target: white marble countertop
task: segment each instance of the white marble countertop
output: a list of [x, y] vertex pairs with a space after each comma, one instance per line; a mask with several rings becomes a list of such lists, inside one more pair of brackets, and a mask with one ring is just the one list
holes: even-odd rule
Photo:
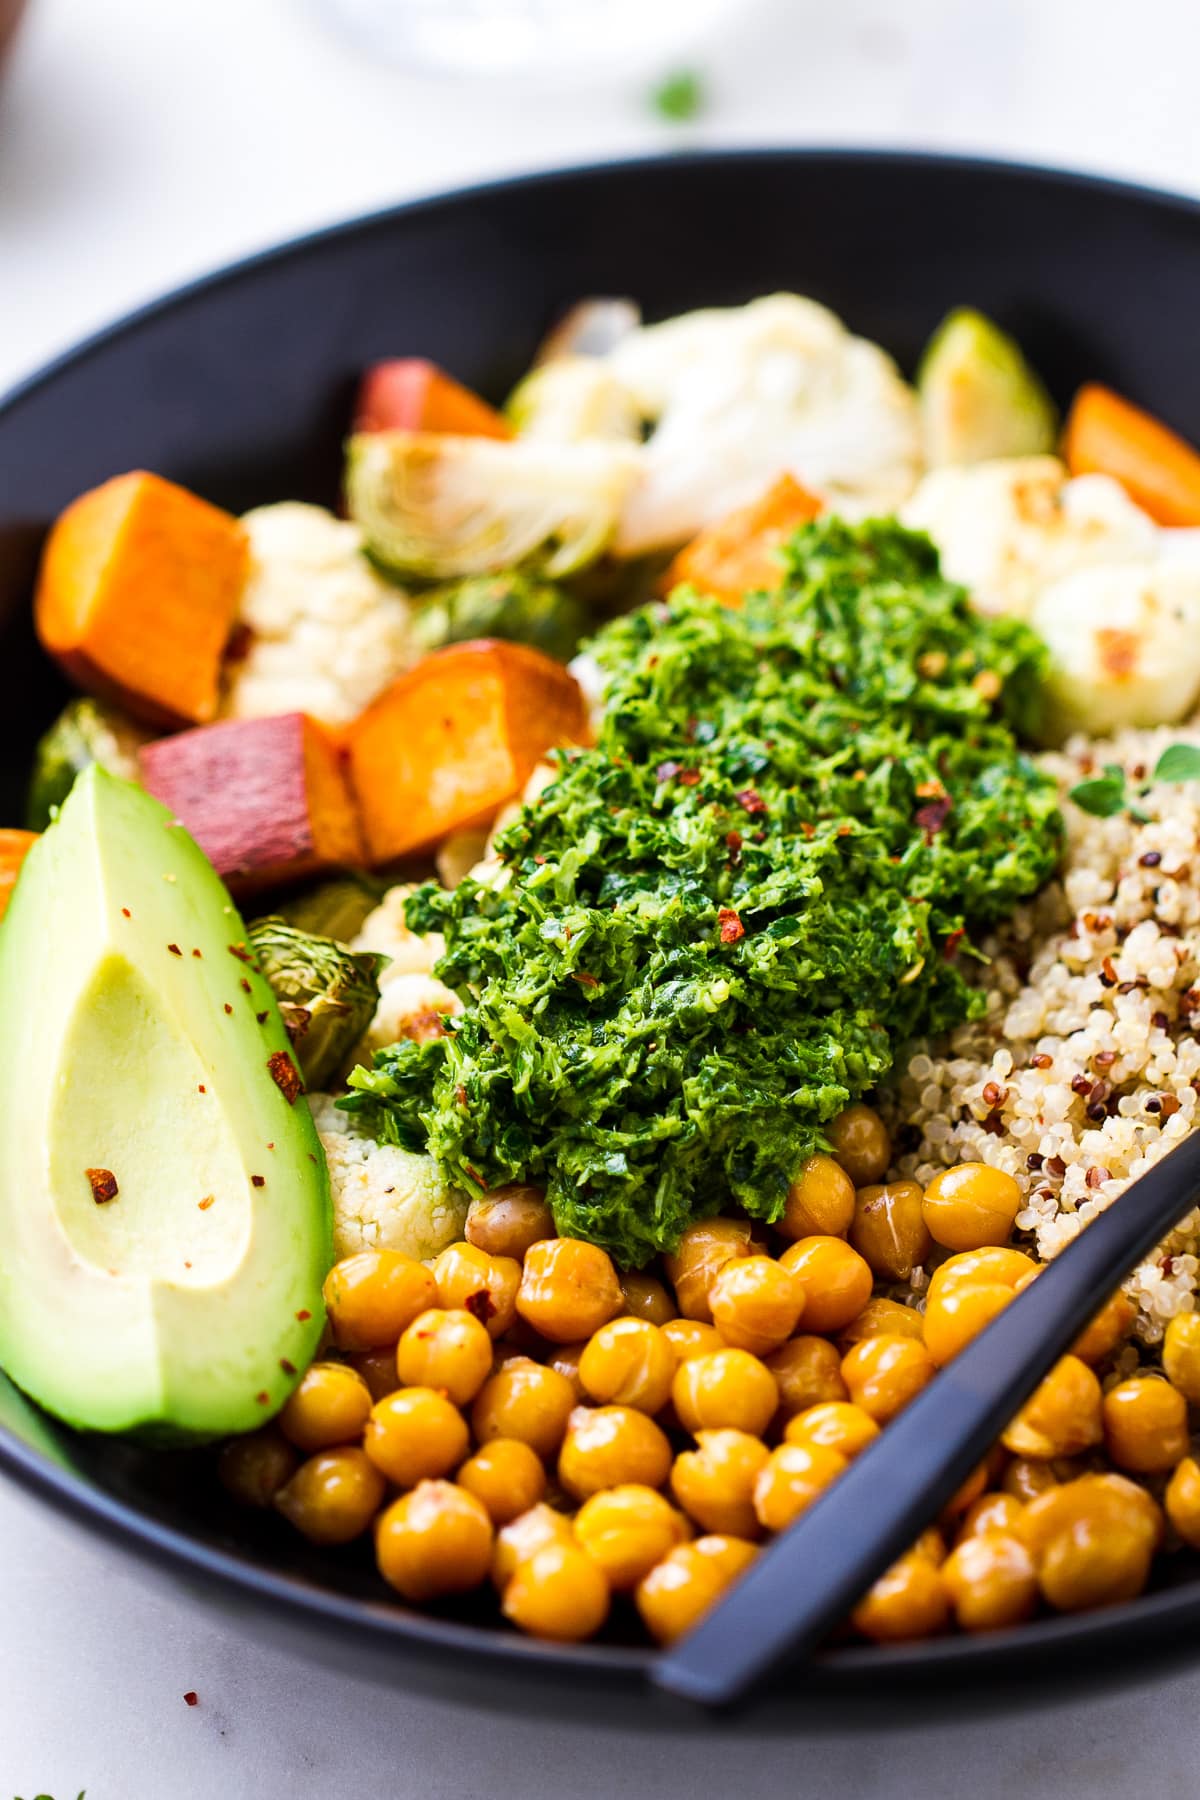
[[[37, 0], [0, 96], [0, 389], [115, 313], [219, 262], [320, 222], [482, 176], [669, 147], [678, 143], [852, 142], [981, 151], [1079, 165], [1200, 193], [1200, 118], [1189, 73], [1200, 56], [1200, 13], [1186, 0], [1144, 0], [1118, 18], [1087, 0], [744, 0], [731, 28], [687, 58], [709, 71], [713, 105], [686, 132], [660, 124], [643, 101], [650, 73], [551, 91], [417, 79], [380, 66], [327, 35], [304, 0]], [[809, 1791], [842, 1800], [1082, 1799], [1191, 1793], [1200, 1741], [1200, 1674], [1027, 1717], [756, 1744], [684, 1733], [647, 1738], [487, 1716], [330, 1675], [232, 1633], [217, 1616], [140, 1583], [126, 1567], [7, 1488], [0, 1488], [0, 1797], [106, 1800], [298, 1800], [340, 1792], [453, 1800], [572, 1800], [739, 1792], [751, 1800]]]

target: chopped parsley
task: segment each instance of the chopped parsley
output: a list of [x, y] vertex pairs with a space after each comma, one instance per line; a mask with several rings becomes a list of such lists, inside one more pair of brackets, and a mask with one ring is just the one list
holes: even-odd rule
[[705, 108], [706, 96], [704, 84], [700, 75], [694, 70], [679, 70], [665, 77], [653, 91], [651, 97], [653, 107], [660, 117], [671, 123], [687, 123], [698, 117]]
[[[1069, 789], [1069, 798], [1082, 810], [1094, 816], [1104, 818], [1115, 816], [1128, 808], [1130, 815], [1140, 823], [1149, 822], [1148, 816], [1136, 806], [1127, 791], [1126, 771], [1120, 763], [1104, 764], [1102, 775], [1090, 777]], [[1157, 761], [1150, 780], [1156, 783], [1173, 784], [1200, 779], [1200, 748], [1183, 743], [1167, 746]], [[1149, 785], [1144, 783], [1137, 792], [1137, 797], [1145, 797]]]

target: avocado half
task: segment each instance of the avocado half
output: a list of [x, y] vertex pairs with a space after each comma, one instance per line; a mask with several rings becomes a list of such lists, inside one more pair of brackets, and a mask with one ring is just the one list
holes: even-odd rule
[[274, 996], [245, 949], [245, 929], [224, 887], [196, 844], [156, 799], [94, 765], [81, 774], [57, 818], [26, 858], [0, 937], [0, 1368], [45, 1409], [76, 1426], [184, 1441], [249, 1430], [277, 1411], [314, 1354], [323, 1325], [322, 1282], [332, 1259], [328, 1177]]

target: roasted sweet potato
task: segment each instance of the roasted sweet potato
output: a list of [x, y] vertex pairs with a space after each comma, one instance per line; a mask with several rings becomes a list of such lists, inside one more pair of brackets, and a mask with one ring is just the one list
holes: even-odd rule
[[328, 867], [362, 864], [363, 849], [356, 815], [343, 772], [341, 753], [324, 728], [301, 712], [269, 717], [223, 721], [157, 741], [142, 749], [139, 760], [144, 785], [168, 806], [198, 842], [220, 874], [240, 891], [303, 877]]
[[0, 920], [4, 916], [14, 887], [26, 856], [39, 835], [26, 829], [0, 829]]
[[736, 607], [748, 591], [773, 591], [782, 585], [783, 570], [774, 553], [800, 525], [817, 516], [823, 503], [804, 489], [788, 474], [783, 474], [757, 502], [737, 510], [701, 532], [675, 556], [662, 581], [663, 592], [685, 582]]
[[518, 795], [540, 757], [553, 746], [585, 739], [586, 709], [577, 683], [561, 665], [527, 646], [491, 640], [472, 640], [437, 652], [397, 679], [346, 732], [351, 787], [357, 800], [369, 862], [380, 863], [435, 845], [451, 832], [489, 821], [499, 807]]
[[1152, 416], [1100, 384], [1087, 384], [1077, 393], [1064, 429], [1063, 454], [1072, 475], [1101, 472], [1117, 479], [1135, 502], [1163, 526], [1192, 527], [1200, 526], [1200, 452]]
[[514, 434], [506, 419], [475, 394], [426, 359], [410, 358], [381, 362], [368, 369], [359, 388], [353, 431], [367, 433], [392, 429], [508, 439]]
[[84, 494], [65, 510], [51, 530], [43, 557], [35, 599], [35, 621], [40, 640], [78, 685], [157, 726], [203, 722], [215, 714], [221, 660], [246, 575], [248, 556], [245, 534], [237, 519], [170, 482], [142, 471], [118, 477]]

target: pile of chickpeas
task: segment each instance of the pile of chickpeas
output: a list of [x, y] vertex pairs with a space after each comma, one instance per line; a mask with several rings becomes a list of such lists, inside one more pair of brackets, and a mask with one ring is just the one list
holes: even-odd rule
[[[783, 1217], [770, 1230], [742, 1216], [694, 1223], [657, 1272], [621, 1274], [600, 1247], [557, 1235], [543, 1194], [529, 1186], [499, 1190], [471, 1206], [463, 1240], [427, 1266], [391, 1250], [362, 1251], [335, 1265], [324, 1286], [334, 1353], [309, 1368], [274, 1424], [223, 1448], [220, 1477], [236, 1500], [276, 1510], [314, 1544], [344, 1545], [371, 1531], [380, 1575], [414, 1605], [493, 1586], [503, 1615], [523, 1632], [559, 1642], [587, 1639], [630, 1602], [653, 1639], [667, 1644], [689, 1629], [750, 1563], [764, 1539], [788, 1526], [1039, 1270], [1031, 1256], [1008, 1245], [1021, 1198], [1014, 1179], [981, 1163], [956, 1165], [922, 1189], [912, 1181], [885, 1182], [892, 1149], [879, 1115], [855, 1104], [829, 1128], [833, 1155], [812, 1155], [792, 1185]], [[1188, 1313], [1170, 1322], [1160, 1371], [1103, 1377], [1132, 1330], [1133, 1305], [1118, 1293], [1053, 1369], [936, 1523], [862, 1598], [851, 1626], [877, 1642], [1017, 1625], [1043, 1604], [1069, 1612], [1136, 1596], [1166, 1535], [1200, 1548], [1200, 1466], [1190, 1453], [1188, 1403], [1200, 1404], [1200, 1318]], [[932, 1270], [921, 1311], [884, 1291], [907, 1295], [913, 1269]]]

